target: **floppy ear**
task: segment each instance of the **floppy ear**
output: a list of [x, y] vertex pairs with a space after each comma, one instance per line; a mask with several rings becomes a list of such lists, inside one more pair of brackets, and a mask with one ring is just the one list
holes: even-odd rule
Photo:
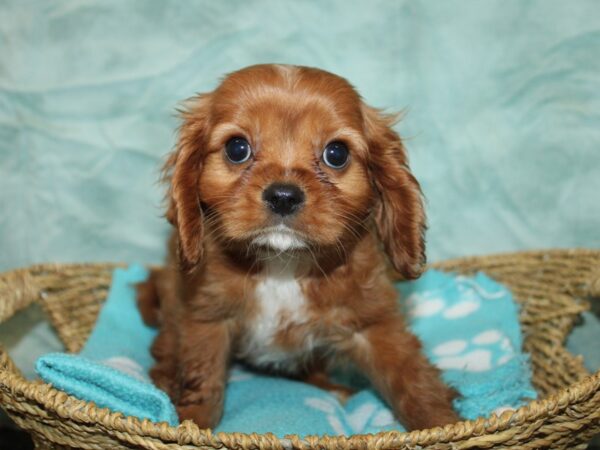
[[398, 116], [384, 114], [373, 108], [363, 105], [363, 114], [369, 149], [369, 165], [372, 181], [379, 197], [374, 212], [375, 225], [385, 250], [394, 269], [407, 279], [417, 278], [422, 272], [425, 262], [425, 253], [424, 232], [426, 228], [425, 217], [420, 186], [409, 169], [406, 154], [400, 137], [392, 128]]
[[169, 189], [167, 195], [168, 206], [166, 218], [177, 228], [180, 265], [186, 269], [190, 269], [201, 261], [203, 250], [203, 216], [199, 196], [199, 179], [203, 157], [203, 150], [208, 119], [210, 95], [201, 95], [190, 100], [186, 110], [180, 111], [183, 122], [179, 130], [179, 135], [177, 147], [167, 160], [163, 169], [163, 179], [169, 183]]

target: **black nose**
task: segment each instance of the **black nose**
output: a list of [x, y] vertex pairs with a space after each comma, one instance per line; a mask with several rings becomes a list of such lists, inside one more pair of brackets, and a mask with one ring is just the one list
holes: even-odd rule
[[274, 183], [267, 188], [263, 193], [262, 197], [270, 209], [275, 213], [284, 216], [294, 213], [299, 209], [304, 201], [304, 193], [298, 186], [291, 184]]

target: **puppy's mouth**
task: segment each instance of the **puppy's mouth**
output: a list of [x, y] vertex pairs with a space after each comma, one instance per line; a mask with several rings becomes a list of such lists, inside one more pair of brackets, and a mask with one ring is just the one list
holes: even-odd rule
[[290, 228], [284, 224], [277, 224], [279, 225], [264, 228], [252, 239], [251, 243], [256, 246], [269, 248], [279, 251], [295, 250], [305, 248], [308, 246], [304, 237], [298, 232]]

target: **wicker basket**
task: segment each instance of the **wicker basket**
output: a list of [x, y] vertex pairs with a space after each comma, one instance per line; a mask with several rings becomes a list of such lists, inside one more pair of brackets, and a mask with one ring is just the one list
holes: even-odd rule
[[[522, 306], [521, 317], [525, 350], [531, 353], [534, 372], [533, 381], [541, 399], [517, 410], [444, 427], [407, 433], [392, 432], [348, 437], [306, 437], [290, 436], [280, 439], [270, 434], [213, 433], [199, 428], [189, 420], [176, 427], [124, 416], [76, 399], [41, 382], [23, 379], [5, 351], [0, 350], [0, 404], [21, 428], [30, 431], [38, 448], [131, 449], [221, 448], [242, 449], [305, 449], [309, 448], [332, 449], [423, 449], [522, 448], [583, 449], [594, 434], [600, 432], [600, 372], [591, 376], [585, 371], [581, 359], [568, 353], [563, 346], [564, 340], [580, 313], [588, 308], [587, 298], [600, 297], [600, 251], [584, 250], [551, 250], [459, 259], [434, 264], [436, 268], [470, 274], [480, 269], [510, 287]], [[113, 264], [84, 264], [80, 265], [40, 265], [0, 275], [0, 323], [34, 302], [40, 303], [69, 351], [77, 351], [85, 342], [109, 287]]]

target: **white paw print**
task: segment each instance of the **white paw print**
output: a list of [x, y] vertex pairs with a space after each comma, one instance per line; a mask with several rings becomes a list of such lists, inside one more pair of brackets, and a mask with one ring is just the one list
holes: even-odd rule
[[358, 433], [362, 432], [365, 428], [370, 418], [374, 412], [377, 407], [374, 403], [364, 403], [354, 411], [347, 417], [349, 423], [352, 428], [354, 433]]
[[459, 283], [458, 287], [461, 297], [460, 301], [447, 308], [443, 313], [444, 318], [452, 320], [461, 318], [471, 314], [479, 309], [481, 305], [481, 300], [473, 289], [467, 288], [463, 285]]
[[462, 286], [458, 288], [460, 289], [462, 296], [460, 301], [448, 307], [445, 300], [439, 296], [438, 290], [426, 291], [419, 293], [413, 293], [407, 298], [408, 314], [414, 318], [419, 318], [432, 316], [442, 312], [443, 317], [450, 320], [459, 319], [471, 314], [479, 309], [481, 305], [481, 301], [473, 291], [469, 291]]
[[438, 356], [445, 356], [458, 354], [462, 352], [466, 349], [468, 345], [467, 341], [463, 340], [451, 340], [437, 346], [433, 349], [433, 353]]
[[332, 398], [306, 397], [304, 401], [305, 405], [322, 412], [326, 414], [327, 420], [329, 424], [336, 434], [341, 435], [345, 434], [346, 432], [345, 428], [337, 414], [339, 407], [337, 401]]
[[[432, 353], [437, 357], [436, 365], [441, 369], [453, 369], [474, 372], [480, 372], [492, 369], [492, 357], [493, 353], [489, 346], [499, 345], [501, 350], [505, 352], [496, 362], [496, 366], [500, 366], [513, 358], [514, 354], [511, 347], [509, 339], [503, 335], [501, 331], [494, 329], [489, 329], [475, 336], [469, 341], [460, 339], [448, 341], [438, 345], [432, 349]], [[465, 352], [470, 346], [471, 350]]]
[[409, 314], [413, 317], [426, 317], [434, 315], [441, 311], [444, 308], [445, 304], [444, 300], [440, 298], [426, 298], [422, 295], [417, 294], [413, 294], [407, 298], [407, 303], [409, 307]]
[[386, 427], [395, 424], [395, 419], [391, 411], [387, 409], [384, 409], [377, 413], [377, 414], [373, 419], [371, 424], [376, 427]]
[[371, 402], [368, 402], [363, 404], [351, 413], [347, 415], [347, 420], [354, 433], [363, 433], [368, 425], [380, 428], [386, 427], [395, 424], [395, 419], [391, 411], [386, 408], [382, 409], [377, 405]]
[[481, 333], [476, 336], [472, 339], [472, 342], [479, 345], [483, 345], [495, 343], [501, 340], [503, 335], [500, 331], [495, 329], [491, 329]]
[[473, 313], [474, 312], [479, 309], [480, 305], [479, 301], [468, 299], [459, 302], [444, 311], [443, 314], [444, 318], [449, 319], [458, 319]]

